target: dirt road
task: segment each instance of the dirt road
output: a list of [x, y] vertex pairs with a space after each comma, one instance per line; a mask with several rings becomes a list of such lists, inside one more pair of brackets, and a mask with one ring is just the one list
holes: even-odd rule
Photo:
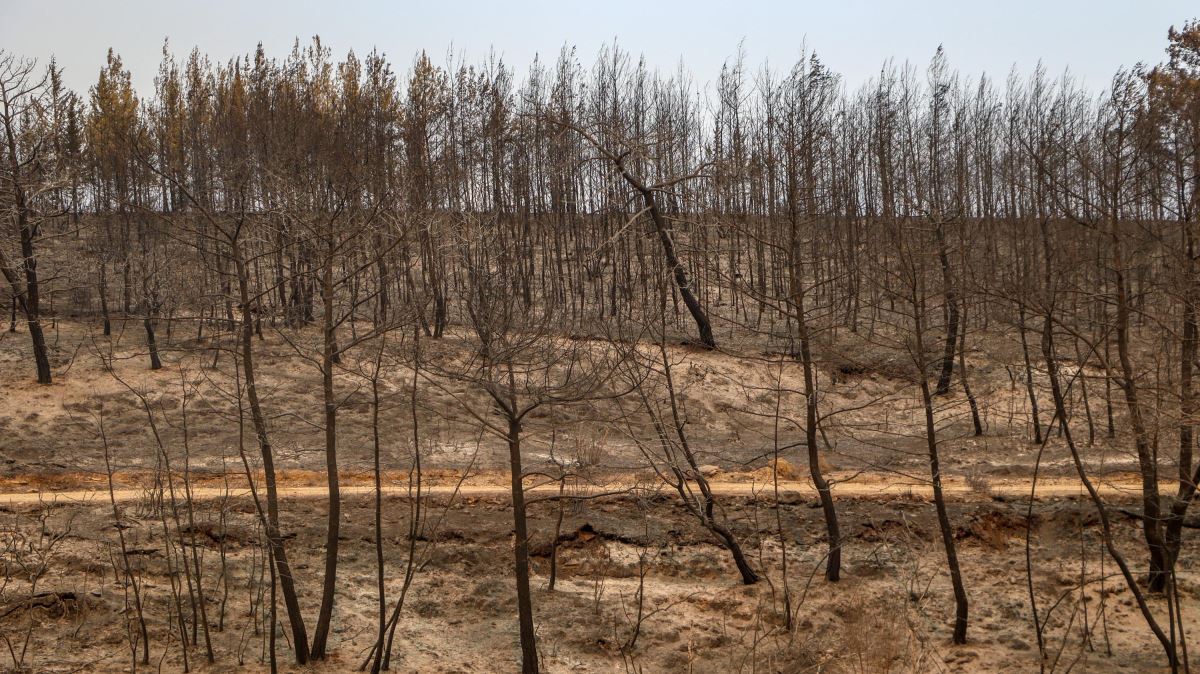
[[[927, 483], [890, 475], [860, 474], [834, 485], [835, 498], [928, 500], [932, 498], [932, 487]], [[1030, 494], [1031, 480], [1018, 478], [975, 480], [950, 477], [945, 479], [943, 489], [948, 498], [958, 500], [984, 500], [994, 497], [1027, 499]], [[0, 506], [14, 506], [44, 503], [106, 503], [111, 497], [106, 487], [51, 489], [0, 492]], [[746, 496], [772, 493], [774, 486], [768, 476], [734, 473], [713, 478], [710, 483], [715, 495]], [[500, 480], [493, 479], [483, 483], [468, 481], [462, 484], [444, 483], [425, 485], [422, 490], [425, 495], [445, 497], [456, 493], [469, 497], [502, 497], [508, 495], [508, 487]], [[573, 496], [597, 496], [641, 490], [664, 490], [661, 484], [639, 484], [630, 479], [620, 479], [602, 484], [591, 484], [567, 490]], [[1036, 494], [1037, 498], [1067, 498], [1087, 495], [1081, 483], [1077, 478], [1048, 477], [1038, 480]], [[1130, 473], [1103, 479], [1094, 479], [1094, 483], [1105, 498], [1137, 496], [1141, 488], [1140, 479]], [[190, 490], [193, 498], [198, 500], [243, 499], [251, 495], [249, 488], [198, 486]], [[327, 497], [327, 487], [310, 485], [296, 486], [284, 483], [278, 490], [281, 499], [315, 499]], [[817, 495], [811, 483], [803, 480], [779, 480], [778, 488], [781, 495], [808, 497]], [[341, 486], [340, 491], [344, 498], [374, 494], [373, 485], [354, 480]], [[526, 492], [534, 498], [556, 497], [559, 485], [552, 483], [527, 484]], [[112, 496], [119, 501], [132, 501], [149, 497], [147, 489], [122, 487], [114, 490]], [[404, 497], [410, 492], [406, 486], [384, 485], [383, 492], [386, 497]], [[1174, 482], [1162, 482], [1161, 487], [1166, 494], [1174, 490]], [[183, 498], [182, 488], [177, 482], [175, 489], [177, 498]], [[246, 484], [243, 478], [230, 480], [232, 484]]]

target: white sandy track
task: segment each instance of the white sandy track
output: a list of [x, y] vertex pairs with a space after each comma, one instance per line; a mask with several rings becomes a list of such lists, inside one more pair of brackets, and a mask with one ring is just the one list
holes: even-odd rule
[[[884, 500], [897, 499], [927, 500], [932, 498], [932, 487], [927, 483], [904, 480], [895, 476], [860, 475], [852, 480], [836, 484], [833, 489], [835, 497]], [[87, 488], [0, 493], [0, 506], [12, 506], [46, 504], [101, 504], [109, 502], [110, 494], [106, 488]], [[986, 481], [986, 488], [959, 478], [946, 478], [943, 489], [948, 498], [958, 500], [982, 500], [992, 497], [1028, 499], [1031, 482], [1027, 479], [994, 479]], [[507, 497], [509, 487], [499, 484], [473, 484], [469, 482], [461, 485], [445, 484], [425, 485], [422, 494], [444, 498], [457, 492], [462, 497]], [[714, 494], [731, 496], [770, 495], [775, 488], [769, 479], [752, 480], [748, 475], [739, 481], [717, 478], [710, 482]], [[1086, 492], [1078, 478], [1052, 477], [1039, 480], [1036, 493], [1037, 498], [1062, 498], [1086, 496]], [[1103, 497], [1133, 497], [1140, 493], [1142, 482], [1131, 474], [1104, 480], [1093, 480]], [[628, 492], [637, 489], [664, 488], [661, 484], [656, 486], [617, 481], [569, 489], [570, 496], [598, 496]], [[246, 499], [251, 493], [248, 488], [206, 487], [192, 487], [191, 496], [197, 500]], [[279, 486], [278, 493], [282, 499], [324, 499], [329, 492], [325, 486], [285, 486]], [[800, 480], [780, 480], [778, 488], [781, 495], [815, 496], [815, 490], [809, 482]], [[148, 490], [121, 487], [112, 492], [117, 501], [134, 501], [148, 497]], [[371, 495], [375, 491], [371, 485], [359, 483], [340, 486], [342, 497]], [[526, 486], [526, 493], [538, 497], [555, 497], [559, 491], [556, 483]], [[384, 486], [383, 495], [390, 497], [406, 497], [409, 493], [407, 486]], [[1174, 492], [1175, 482], [1162, 482], [1160, 488], [1164, 494]], [[176, 497], [182, 499], [182, 487], [176, 485]]]

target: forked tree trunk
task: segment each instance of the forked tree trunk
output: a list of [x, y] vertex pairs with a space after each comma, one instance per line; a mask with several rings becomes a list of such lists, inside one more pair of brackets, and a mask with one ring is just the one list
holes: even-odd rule
[[1102, 540], [1110, 556], [1118, 567], [1137, 606], [1151, 631], [1164, 649], [1171, 671], [1178, 671], [1178, 656], [1175, 648], [1173, 628], [1169, 638], [1153, 615], [1146, 599], [1124, 556], [1115, 544], [1108, 512], [1098, 491], [1087, 474], [1070, 430], [1070, 424], [1063, 391], [1059, 379], [1053, 336], [1053, 322], [1051, 317], [1047, 316], [1044, 323], [1042, 345], [1052, 397], [1065, 441], [1078, 475], [1086, 490], [1100, 520]]
[[263, 524], [271, 551], [292, 634], [292, 640], [297, 663], [306, 664], [309, 659], [308, 639], [291, 568], [288, 560], [279, 525], [278, 494], [274, 464], [273, 448], [270, 443], [264, 414], [258, 397], [253, 352], [253, 315], [249, 287], [249, 275], [239, 243], [235, 240], [231, 244], [237, 276], [242, 315], [240, 337], [247, 398], [262, 458], [267, 505], [267, 518]]
[[955, 624], [953, 634], [953, 642], [957, 644], [966, 644], [968, 621], [968, 601], [963, 582], [954, 539], [954, 531], [949, 519], [941, 480], [932, 397], [928, 383], [922, 378], [920, 385], [924, 408], [927, 444], [936, 511], [951, 578], [955, 603]]
[[[662, 371], [668, 392], [671, 415], [671, 431], [678, 442], [678, 447], [686, 465], [681, 465], [672, 457], [671, 470], [676, 481], [673, 485], [686, 508], [711, 532], [720, 540], [730, 552], [744, 585], [756, 584], [760, 578], [748, 561], [738, 539], [729, 528], [716, 519], [717, 502], [710, 485], [699, 466], [685, 429], [686, 423], [680, 412], [672, 369], [664, 341], [658, 344], [661, 361]], [[655, 427], [666, 456], [673, 457], [674, 452], [669, 449], [670, 442], [664, 423], [647, 398], [642, 395], [643, 404]], [[694, 500], [687, 485], [689, 474], [700, 493], [700, 499]]]
[[811, 337], [808, 320], [801, 260], [800, 241], [797, 219], [793, 214], [790, 220], [788, 250], [789, 254], [788, 289], [792, 310], [796, 313], [797, 329], [800, 347], [799, 355], [803, 370], [805, 403], [805, 439], [810, 476], [818, 493], [826, 526], [827, 552], [825, 576], [828, 581], [835, 582], [840, 579], [841, 553], [840, 529], [830, 485], [821, 468], [818, 439], [819, 410], [817, 396], [817, 379], [811, 347]]
[[952, 641], [957, 644], [966, 643], [968, 620], [968, 603], [956, 550], [954, 531], [949, 518], [942, 486], [933, 397], [928, 381], [928, 372], [925, 357], [923, 306], [917, 295], [915, 280], [911, 298], [911, 308], [913, 315], [914, 354], [918, 373], [919, 387], [924, 410], [925, 432], [933, 492], [937, 517], [952, 583], [955, 605], [955, 622]]
[[328, 512], [325, 557], [325, 570], [321, 602], [311, 648], [311, 656], [314, 660], [325, 658], [327, 642], [336, 590], [340, 524], [340, 491], [338, 471], [336, 427], [337, 419], [337, 402], [334, 397], [333, 370], [337, 353], [334, 317], [333, 295], [334, 289], [332, 272], [333, 258], [330, 254], [322, 268], [321, 291], [323, 307], [323, 339], [322, 382], [324, 403], [325, 449], [328, 495]]
[[[21, 274], [11, 267], [6, 257], [0, 257], [4, 261], [0, 266], [21, 312], [25, 317], [29, 328], [38, 383], [46, 385], [53, 383], [46, 342], [40, 322], [40, 287], [35, 250], [33, 225], [29, 220], [29, 208], [24, 191], [19, 184], [14, 188], [15, 198], [14, 208], [17, 215], [17, 225], [22, 259], [20, 264]], [[14, 177], [19, 175], [15, 157], [16, 147], [10, 132], [9, 138], [10, 168]]]
[[1130, 302], [1122, 249], [1114, 226], [1112, 237], [1115, 281], [1115, 335], [1121, 379], [1117, 383], [1124, 396], [1137, 454], [1142, 485], [1143, 535], [1150, 557], [1149, 586], [1150, 592], [1161, 592], [1166, 589], [1170, 571], [1163, 529], [1163, 515], [1158, 487], [1157, 456], [1144, 418], [1137, 380], [1138, 374], [1134, 367], [1130, 353]]

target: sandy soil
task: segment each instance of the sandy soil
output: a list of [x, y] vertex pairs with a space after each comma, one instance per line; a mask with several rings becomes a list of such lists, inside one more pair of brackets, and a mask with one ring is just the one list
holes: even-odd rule
[[[1040, 479], [1035, 485], [1031, 479], [989, 479], [984, 482], [949, 477], [943, 485], [943, 494], [950, 500], [960, 500], [981, 494], [1002, 500], [1028, 500], [1031, 495], [1037, 500], [1080, 497], [1086, 494], [1084, 486], [1078, 478], [1052, 477]], [[817, 492], [811, 482], [792, 479], [771, 480], [768, 470], [739, 473], [720, 473], [709, 478], [711, 490], [715, 495], [741, 497], [773, 494], [776, 489], [781, 496], [816, 498]], [[839, 475], [835, 472], [828, 477], [835, 482], [834, 491], [837, 498], [932, 500], [933, 487], [924, 481], [906, 484], [887, 475], [847, 474], [844, 482], [838, 481]], [[24, 492], [0, 491], [0, 505], [10, 506], [40, 504], [91, 504], [112, 499], [123, 502], [146, 498], [146, 489], [100, 487], [83, 489], [62, 488], [50, 490], [31, 488]], [[484, 474], [457, 481], [442, 480], [422, 487], [422, 494], [435, 497], [457, 494], [468, 496], [500, 498], [509, 495], [508, 475]], [[572, 488], [574, 496], [591, 498], [635, 492], [644, 497], [659, 497], [670, 492], [660, 483], [638, 482], [632, 479], [613, 480], [610, 475], [607, 481], [579, 483]], [[1141, 491], [1141, 479], [1131, 473], [1097, 481], [1095, 487], [1103, 498], [1129, 499]], [[252, 496], [251, 488], [243, 486], [215, 487], [191, 486], [187, 493], [193, 500], [247, 499]], [[327, 498], [329, 491], [326, 485], [295, 485], [290, 483], [277, 489], [279, 496], [290, 500]], [[374, 485], [363, 483], [361, 476], [351, 476], [340, 485], [340, 494], [349, 497], [375, 494]], [[558, 495], [558, 483], [530, 478], [524, 491], [532, 497]], [[388, 484], [381, 487], [381, 494], [390, 497], [407, 497], [411, 492], [407, 485]], [[245, 475], [231, 475], [230, 482], [234, 485], [245, 484]], [[1159, 486], [1165, 492], [1174, 487], [1176, 483], [1165, 481]], [[127, 476], [115, 475], [117, 481], [130, 482]]]
[[[845, 539], [843, 579], [834, 585], [823, 581], [824, 527], [797, 442], [802, 397], [777, 391], [800, 388], [798, 368], [777, 369], [763, 353], [676, 350], [690, 431], [728, 521], [768, 581], [743, 587], [725, 550], [651, 477], [630, 438], [612, 431], [611, 407], [553, 409], [528, 419], [527, 468], [554, 469], [551, 453], [584, 475], [558, 528], [557, 483], [530, 478], [536, 616], [543, 665], [550, 672], [728, 672], [1035, 671], [1040, 667], [1027, 572], [1030, 568], [1049, 671], [1152, 671], [1164, 659], [1111, 561], [1102, 554], [1097, 519], [1059, 437], [1033, 445], [1011, 337], [996, 335], [988, 352], [967, 354], [988, 433], [974, 438], [961, 392], [940, 399], [938, 416], [945, 484], [971, 606], [969, 644], [951, 645], [952, 600], [929, 487], [919, 408], [901, 365], [842, 334], [823, 347], [821, 410], [828, 415], [822, 462], [832, 477]], [[177, 332], [166, 344], [164, 370], [148, 371], [135, 328], [104, 341], [81, 324], [62, 323], [53, 330], [57, 383], [45, 388], [30, 383], [24, 333], [0, 337], [0, 642], [0, 667], [49, 672], [131, 670], [127, 630], [136, 627], [135, 586], [147, 621], [153, 670], [183, 670], [174, 588], [182, 594], [189, 641], [192, 622], [180, 558], [199, 559], [215, 664], [205, 664], [203, 631], [186, 649], [189, 665], [199, 671], [266, 671], [268, 593], [258, 520], [241, 471], [240, 444], [254, 458], [253, 438], [239, 433], [229, 357]], [[512, 529], [503, 444], [479, 431], [458, 405], [483, 399], [465, 387], [422, 392], [418, 413], [423, 432], [425, 531], [410, 541], [408, 370], [395, 369], [384, 411], [383, 541], [388, 602], [399, 596], [410, 543], [420, 562], [396, 631], [395, 672], [515, 672], [518, 651], [511, 569]], [[321, 582], [326, 518], [318, 376], [269, 330], [259, 348], [264, 400], [279, 458], [283, 525], [311, 631]], [[340, 578], [329, 661], [301, 669], [289, 665], [288, 632], [276, 631], [283, 671], [343, 672], [355, 668], [373, 641], [377, 604], [367, 396], [351, 365], [338, 376], [343, 506]], [[1140, 487], [1127, 437], [1105, 435], [1101, 394], [1092, 391], [1096, 434], [1083, 459], [1114, 512], [1117, 541], [1138, 574], [1147, 568], [1132, 499]], [[1200, 580], [1190, 535], [1185, 542], [1178, 587], [1188, 642], [1200, 617]], [[160, 486], [162, 458], [172, 459], [180, 521], [175, 521]], [[102, 419], [121, 517], [114, 519], [100, 429]], [[146, 411], [133, 391], [144, 393], [163, 439], [165, 456], [149, 431]], [[121, 537], [134, 562], [132, 583], [120, 573]], [[431, 347], [431, 357], [458, 358], [453, 338]], [[548, 589], [550, 549], [559, 547], [558, 586]], [[764, 416], [778, 404], [787, 412], [780, 435]], [[769, 463], [780, 444], [778, 502]], [[1155, 614], [1166, 617], [1166, 599], [1154, 597]], [[1034, 465], [1040, 478], [1030, 501]]]
[[[152, 470], [160, 455], [147, 428], [146, 411], [130, 389], [143, 393], [156, 414], [163, 416], [159, 431], [172, 451], [180, 452], [182, 411], [188, 413], [190, 469], [201, 475], [241, 469], [236, 449], [243, 440], [253, 455], [253, 437], [240, 435], [231, 397], [234, 374], [231, 356], [211, 349], [212, 341], [189, 339], [195, 328], [183, 323], [163, 346], [164, 369], [150, 372], [135, 322], [106, 340], [85, 324], [60, 322], [49, 334], [56, 347], [54, 363], [60, 374], [52, 387], [32, 386], [24, 333], [0, 335], [0, 479], [36, 474], [104, 472], [98, 425], [102, 413], [116, 471]], [[761, 352], [733, 343], [726, 354], [677, 347], [679, 387], [700, 462], [728, 469], [760, 468], [771, 457], [776, 440], [767, 419], [782, 388], [780, 446], [794, 446], [803, 436], [802, 372], [794, 362], [781, 371]], [[896, 473], [899, 480], [920, 481], [927, 476], [921, 407], [894, 354], [884, 354], [846, 333], [825, 353], [821, 379], [825, 462], [836, 470]], [[959, 390], [939, 400], [939, 429], [945, 473], [993, 477], [1026, 476], [1039, 461], [1042, 475], [1071, 476], [1075, 470], [1061, 447], [1043, 452], [1033, 443], [1024, 390], [1014, 375], [1021, 370], [1008, 335], [997, 335], [989, 352], [969, 355], [971, 379], [987, 432], [980, 438], [972, 435], [965, 397]], [[316, 337], [305, 333], [284, 339], [268, 330], [256, 345], [261, 396], [270, 421], [278, 468], [298, 473], [324, 467], [319, 373], [290, 346]], [[612, 422], [618, 411], [602, 406], [544, 408], [527, 419], [526, 462], [532, 470], [548, 467], [552, 441], [559, 456], [622, 472], [640, 467], [641, 459], [633, 442]], [[418, 409], [427, 464], [450, 468], [502, 469], [508, 464], [503, 442], [484, 434], [462, 410], [461, 401], [487, 411], [486, 397], [462, 383], [451, 383], [442, 391], [423, 386]], [[340, 461], [343, 472], [370, 470], [369, 392], [350, 361], [338, 375]], [[403, 460], [412, 431], [406, 399], [411, 372], [399, 365], [389, 371], [381, 420], [386, 464]], [[1102, 397], [1093, 390], [1095, 441], [1084, 457], [1093, 473], [1136, 470], [1136, 458], [1126, 437], [1104, 435]], [[462, 355], [463, 345], [449, 338], [429, 347], [430, 357], [451, 360]], [[797, 449], [784, 449], [782, 456], [802, 466]]]
[[[742, 587], [726, 553], [666, 496], [583, 502], [567, 512], [560, 539], [560, 579], [554, 592], [547, 590], [548, 552], [557, 512], [549, 501], [533, 505], [535, 602], [544, 665], [550, 672], [673, 671], [717, 672], [736, 671], [1027, 671], [1037, 669], [1036, 635], [1032, 627], [1025, 570], [1026, 505], [975, 495], [950, 505], [973, 609], [969, 645], [953, 646], [949, 641], [952, 604], [931, 506], [909, 498], [841, 499], [840, 509], [848, 530], [845, 579], [835, 585], [821, 580], [822, 528], [819, 509], [799, 494], [784, 498], [778, 514], [784, 524], [790, 596], [798, 628], [784, 630], [781, 547], [770, 524], [777, 514], [768, 499], [729, 495], [725, 504], [759, 567], [770, 571], [774, 582]], [[396, 669], [417, 672], [515, 671], [517, 649], [510, 569], [511, 537], [506, 497], [464, 492], [451, 504], [437, 497], [432, 506], [436, 524], [417, 548], [425, 564], [412, 586], [397, 636]], [[38, 591], [72, 592], [74, 599], [32, 609], [20, 605], [21, 580], [14, 580], [6, 594], [17, 609], [0, 620], [6, 637], [20, 644], [30, 626], [29, 662], [35, 671], [128, 671], [130, 659], [123, 629], [126, 585], [114, 577], [115, 534], [106, 502], [7, 506], [5, 539], [36, 542], [26, 556], [48, 561]], [[1050, 655], [1083, 671], [1140, 671], [1161, 659], [1123, 585], [1097, 554], [1095, 519], [1088, 504], [1071, 498], [1037, 502], [1031, 526], [1034, 580]], [[240, 661], [247, 671], [260, 671], [265, 635], [255, 631], [262, 612], [246, 585], [262, 568], [253, 515], [245, 502], [198, 501], [197, 549], [205, 557], [207, 602], [218, 664], [200, 670], [225, 671]], [[348, 671], [374, 639], [374, 538], [370, 525], [370, 498], [347, 498], [342, 551], [343, 590], [338, 595], [332, 660], [302, 671]], [[152, 657], [168, 672], [183, 667], [177, 636], [170, 634], [170, 579], [160, 523], [132, 505], [121, 522], [130, 548], [138, 551], [136, 567], [149, 619]], [[297, 499], [286, 502], [284, 525], [308, 613], [314, 613], [320, 571], [323, 508], [319, 499]], [[398, 595], [406, 548], [403, 498], [389, 496], [385, 518], [390, 598]], [[1180, 579], [1188, 624], [1196, 624], [1197, 569], [1186, 561]], [[1136, 523], [1123, 518], [1117, 525], [1125, 549], [1136, 556]], [[632, 648], [639, 580], [644, 568], [643, 624]], [[41, 529], [66, 536], [48, 551], [37, 549]], [[202, 661], [202, 637], [189, 656]], [[1089, 578], [1086, 592], [1078, 592], [1081, 572]], [[5, 561], [17, 559], [11, 544]]]

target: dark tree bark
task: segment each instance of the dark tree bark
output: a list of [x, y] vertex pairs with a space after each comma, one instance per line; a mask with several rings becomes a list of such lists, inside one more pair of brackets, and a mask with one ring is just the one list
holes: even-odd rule
[[510, 467], [514, 533], [514, 558], [522, 664], [522, 674], [536, 674], [539, 669], [529, 572], [529, 553], [526, 508], [523, 487], [523, 472], [521, 450], [521, 423], [514, 413], [508, 413], [508, 444]]
[[325, 555], [325, 571], [321, 602], [310, 651], [313, 659], [325, 659], [326, 649], [336, 591], [340, 524], [340, 487], [337, 456], [337, 402], [334, 396], [333, 370], [337, 354], [334, 316], [333, 250], [329, 250], [322, 270], [321, 281], [321, 292], [323, 307], [322, 389], [324, 404], [324, 429], [328, 498], [328, 510]]
[[954, 366], [954, 360], [957, 342], [959, 341], [959, 303], [955, 286], [955, 281], [950, 261], [944, 223], [939, 222], [935, 229], [938, 248], [938, 254], [942, 278], [944, 304], [946, 312], [946, 329], [941, 369], [934, 395], [944, 395], [949, 393]]
[[840, 579], [841, 553], [840, 528], [830, 485], [821, 468], [818, 441], [818, 431], [819, 417], [816, 375], [814, 371], [807, 321], [803, 314], [804, 308], [803, 298], [798, 298], [796, 303], [800, 334], [801, 358], [804, 374], [804, 389], [806, 401], [805, 443], [806, 443], [810, 475], [814, 485], [818, 492], [825, 522], [828, 552], [827, 556], [825, 576], [828, 581], [835, 582]]
[[0, 252], [0, 270], [9, 284], [12, 294], [28, 325], [38, 383], [45, 385], [53, 383], [47, 346], [41, 323], [40, 293], [41, 289], [37, 268], [38, 260], [36, 253], [37, 224], [26, 191], [15, 132], [8, 87], [4, 85], [1, 89], [3, 110], [0, 119], [4, 123], [7, 147], [9, 180], [13, 196], [13, 207], [16, 217], [16, 229], [22, 259], [18, 271], [4, 255]]
[[1042, 444], [1042, 426], [1040, 422], [1039, 410], [1032, 369], [1032, 362], [1030, 357], [1027, 336], [1025, 304], [1023, 300], [1018, 300], [1018, 328], [1024, 362], [1024, 380], [1027, 396], [1030, 403], [1030, 412], [1034, 435], [1034, 444]]
[[162, 368], [162, 364], [158, 349], [156, 334], [153, 320], [147, 316], [143, 320], [143, 324], [146, 335], [149, 354], [151, 365], [151, 370], [158, 370]]
[[716, 343], [709, 318], [692, 291], [686, 270], [678, 258], [668, 222], [659, 209], [653, 189], [646, 186], [641, 179], [629, 172], [621, 156], [614, 159], [624, 179], [641, 195], [652, 221], [661, 245], [666, 263], [672, 274], [677, 289], [696, 325], [701, 345], [710, 348], [716, 348]]
[[241, 310], [240, 343], [247, 397], [262, 459], [267, 503], [267, 515], [264, 527], [271, 550], [292, 633], [292, 641], [298, 665], [309, 662], [309, 647], [307, 633], [300, 607], [293, 574], [287, 556], [279, 524], [279, 502], [274, 463], [274, 452], [270, 442], [265, 418], [257, 392], [253, 346], [253, 317], [252, 302], [249, 287], [249, 272], [239, 243], [235, 238], [230, 244], [237, 277]]
[[968, 401], [975, 436], [982, 436], [984, 432], [977, 402], [969, 383], [966, 359], [966, 317], [967, 313], [965, 300], [961, 316], [962, 327], [959, 331], [959, 344], [958, 349], [960, 378], [964, 393]]

